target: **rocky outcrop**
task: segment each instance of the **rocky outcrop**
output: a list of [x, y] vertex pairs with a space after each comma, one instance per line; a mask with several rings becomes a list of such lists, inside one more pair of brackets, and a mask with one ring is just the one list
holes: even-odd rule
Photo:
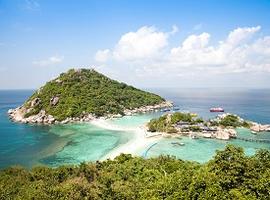
[[17, 122], [25, 123], [29, 123], [33, 124], [37, 123], [38, 124], [64, 124], [74, 122], [88, 122], [96, 118], [94, 115], [90, 114], [85, 114], [84, 116], [80, 117], [76, 117], [68, 118], [60, 122], [55, 119], [52, 115], [48, 115], [44, 110], [41, 110], [38, 114], [30, 116], [31, 117], [24, 117], [28, 110], [23, 107], [18, 107], [20, 108], [12, 109], [8, 110], [8, 113], [11, 119]]
[[228, 129], [226, 128], [224, 129], [219, 127], [215, 133], [214, 136], [216, 139], [227, 140], [229, 140], [231, 138], [235, 138], [237, 135], [237, 133], [235, 129], [229, 128]]
[[11, 119], [17, 122], [26, 123], [31, 123], [48, 124], [52, 124], [56, 121], [52, 115], [47, 115], [45, 111], [43, 110], [41, 110], [38, 114], [27, 117], [24, 117], [26, 113], [27, 113], [29, 109], [25, 109], [24, 107], [20, 107], [15, 109], [10, 109], [8, 112], [9, 115]]
[[130, 110], [131, 109], [125, 109], [124, 112], [125, 115], [132, 115], [138, 113], [144, 113], [156, 111], [159, 111], [160, 109], [173, 107], [173, 103], [170, 101], [165, 101], [159, 104], [154, 105], [146, 106], [141, 107]]
[[58, 103], [60, 98], [57, 96], [55, 96], [51, 98], [50, 101], [50, 105], [53, 106], [57, 105], [57, 103]]
[[23, 107], [19, 107], [15, 109], [10, 109], [9, 108], [8, 113], [11, 119], [17, 122], [22, 122], [22, 121], [24, 118], [25, 113], [26, 115], [27, 109]]
[[40, 104], [41, 102], [40, 98], [36, 98], [32, 100], [31, 103], [31, 107], [34, 107]]
[[[46, 113], [45, 110], [41, 110], [38, 114], [32, 115], [28, 117], [25, 117], [26, 114], [31, 112], [34, 108], [32, 108], [36, 106], [40, 103], [40, 99], [36, 98], [31, 102], [31, 107], [27, 109], [26, 108], [22, 106], [17, 108], [8, 110], [8, 114], [9, 114], [11, 120], [18, 122], [24, 123], [28, 123], [35, 124], [33, 123], [44, 124], [65, 124], [75, 122], [88, 122], [92, 120], [97, 118], [96, 116], [90, 113], [83, 112], [82, 116], [78, 117], [69, 117], [62, 121], [57, 121], [53, 116]], [[165, 101], [167, 102], [163, 102], [160, 104], [151, 106], [147, 106], [138, 108], [131, 110], [124, 110], [127, 111], [123, 114], [125, 115], [132, 115], [138, 113], [143, 113], [160, 110], [160, 109], [164, 108], [168, 108], [173, 106], [172, 102], [171, 102]], [[103, 118], [119, 118], [123, 116], [124, 115], [118, 114], [108, 114], [107, 116], [103, 116]], [[56, 97], [51, 98], [50, 103], [53, 106], [57, 104], [59, 100], [59, 96], [54, 96]]]
[[257, 123], [253, 122], [250, 128], [251, 131], [256, 132], [269, 132], [270, 130], [270, 125], [264, 125]]
[[64, 120], [60, 122], [58, 122], [56, 123], [64, 124], [76, 122], [88, 122], [93, 120], [97, 118], [93, 115], [91, 114], [85, 114], [84, 116], [80, 117], [73, 117], [67, 118]]

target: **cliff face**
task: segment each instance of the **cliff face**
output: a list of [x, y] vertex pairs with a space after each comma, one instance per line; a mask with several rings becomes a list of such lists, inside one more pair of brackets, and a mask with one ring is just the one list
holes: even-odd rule
[[9, 110], [9, 115], [13, 120], [22, 122], [45, 123], [53, 123], [56, 121], [83, 120], [87, 121], [95, 117], [117, 115], [117, 116], [126, 114], [134, 110], [144, 111], [146, 109], [147, 111], [164, 107], [169, 106], [162, 97], [151, 93], [140, 90], [126, 84], [111, 79], [92, 69], [72, 69], [67, 72], [62, 74], [54, 80], [48, 82], [34, 93], [21, 107], [15, 109]]

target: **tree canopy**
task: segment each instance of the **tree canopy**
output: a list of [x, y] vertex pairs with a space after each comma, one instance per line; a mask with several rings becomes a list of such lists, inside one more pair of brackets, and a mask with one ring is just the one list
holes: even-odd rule
[[93, 163], [83, 163], [77, 166], [63, 166], [56, 168], [51, 168], [44, 166], [34, 167], [31, 171], [18, 166], [5, 169], [0, 172], [0, 199], [79, 199], [143, 199], [141, 200], [150, 199], [218, 199], [269, 199], [270, 189], [270, 150], [260, 150], [253, 156], [246, 156], [242, 148], [229, 145], [223, 150], [217, 152], [213, 159], [206, 163], [202, 164], [195, 162], [185, 161], [169, 156], [160, 156], [156, 158], [145, 159], [124, 154], [117, 157], [113, 160]]
[[[24, 105], [27, 109], [31, 107], [31, 102], [35, 99], [39, 99], [39, 102], [28, 112], [26, 117], [39, 113], [41, 110], [45, 110], [47, 114], [53, 115], [56, 120], [63, 120], [69, 117], [78, 117], [85, 113], [90, 113], [99, 116], [103, 116], [107, 114], [123, 114], [124, 109], [132, 109], [144, 106], [158, 104], [164, 101], [164, 99], [157, 95], [137, 89], [124, 83], [113, 80], [103, 75], [92, 69], [80, 69], [78, 70], [72, 69], [67, 72], [62, 74], [57, 78], [48, 82], [31, 96]], [[52, 99], [58, 99], [53, 104]]]
[[238, 116], [231, 114], [230, 114], [226, 116], [220, 120], [219, 124], [225, 127], [244, 127], [248, 128], [250, 127], [250, 123], [246, 121], [241, 121]]
[[148, 128], [149, 131], [154, 132], [158, 131], [159, 132], [164, 132], [171, 133], [176, 132], [174, 125], [179, 122], [187, 122], [193, 125], [195, 125], [190, 128], [196, 130], [197, 130], [197, 127], [195, 126], [197, 123], [201, 123], [205, 122], [200, 118], [197, 118], [197, 115], [189, 113], [177, 112], [173, 112], [175, 113], [165, 114], [158, 118], [150, 120], [151, 121], [147, 124]]

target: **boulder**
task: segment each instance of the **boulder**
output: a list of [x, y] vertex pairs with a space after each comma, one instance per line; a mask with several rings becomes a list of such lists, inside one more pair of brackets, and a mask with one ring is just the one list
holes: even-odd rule
[[14, 113], [14, 109], [9, 109], [8, 112], [8, 114], [10, 114]]
[[40, 104], [41, 102], [40, 98], [36, 98], [32, 100], [31, 103], [31, 107], [34, 107]]
[[57, 96], [55, 96], [51, 98], [50, 101], [50, 105], [53, 106], [57, 105], [57, 104], [59, 101], [59, 97]]
[[253, 123], [251, 127], [250, 128], [251, 131], [258, 132], [270, 131], [270, 125], [264, 125], [257, 123]]
[[54, 122], [55, 120], [53, 116], [52, 115], [48, 115], [47, 118], [49, 124], [50, 122], [50, 124]]
[[112, 116], [115, 118], [121, 118], [123, 116], [120, 114], [116, 114]]
[[38, 123], [42, 123], [43, 121], [42, 117], [40, 117], [36, 119], [37, 124]]
[[61, 120], [61, 124], [66, 124], [71, 121], [70, 120], [68, 117], [67, 119], [66, 119], [62, 121]]

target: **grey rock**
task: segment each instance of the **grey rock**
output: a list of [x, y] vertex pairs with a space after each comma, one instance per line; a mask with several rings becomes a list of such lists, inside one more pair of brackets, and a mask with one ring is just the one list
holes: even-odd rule
[[41, 102], [40, 98], [36, 98], [32, 100], [31, 103], [31, 107], [34, 107], [40, 104]]
[[56, 103], [58, 103], [60, 98], [57, 96], [55, 96], [51, 98], [50, 101], [50, 105], [54, 106], [58, 104]]

